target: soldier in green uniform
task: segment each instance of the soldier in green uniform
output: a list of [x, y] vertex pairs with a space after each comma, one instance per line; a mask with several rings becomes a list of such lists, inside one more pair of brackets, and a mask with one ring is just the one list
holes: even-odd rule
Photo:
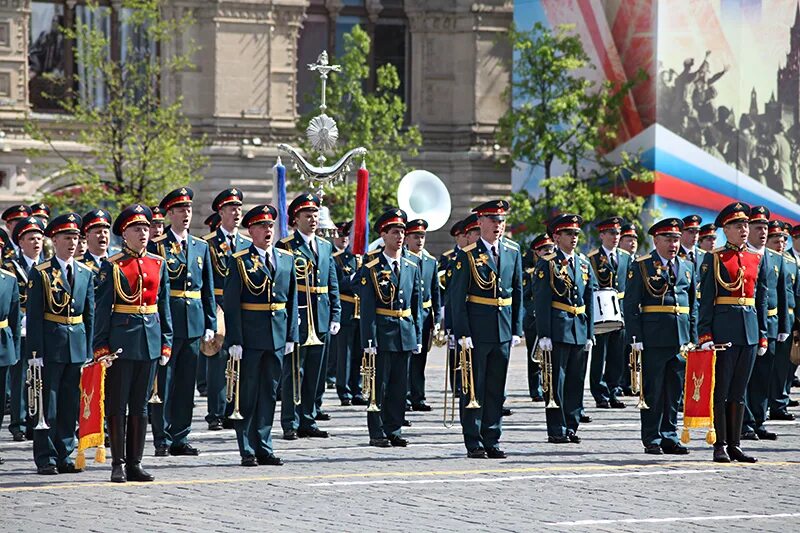
[[768, 412], [771, 378], [773, 371], [777, 344], [786, 342], [791, 333], [794, 316], [789, 314], [788, 303], [788, 296], [793, 290], [791, 278], [787, 276], [783, 253], [779, 250], [774, 250], [767, 246], [770, 230], [778, 239], [782, 239], [782, 227], [780, 223], [773, 224], [769, 222], [770, 212], [765, 206], [752, 206], [750, 214], [750, 231], [748, 237], [748, 248], [764, 256], [767, 270], [767, 350], [765, 354], [756, 358], [748, 384], [745, 399], [744, 423], [742, 429], [742, 440], [777, 440], [777, 434], [766, 429], [765, 424]]
[[405, 244], [407, 250], [418, 264], [420, 269], [422, 309], [421, 314], [417, 319], [420, 323], [422, 328], [422, 352], [411, 357], [410, 362], [409, 387], [409, 397], [413, 411], [429, 411], [433, 409], [426, 403], [425, 386], [425, 370], [428, 353], [432, 344], [433, 337], [440, 326], [440, 294], [438, 278], [437, 260], [425, 248], [425, 241], [428, 224], [426, 220], [416, 219], [407, 222], [405, 232]]
[[341, 303], [341, 331], [335, 336], [337, 360], [336, 391], [342, 405], [367, 405], [367, 400], [363, 398], [362, 391], [361, 371], [360, 326], [361, 304], [358, 289], [359, 279], [357, 275], [362, 263], [362, 258], [352, 253], [349, 243], [349, 236], [352, 226], [352, 221], [337, 223], [337, 236], [334, 240], [335, 251], [333, 257], [335, 263]]
[[[624, 329], [616, 330], [596, 335], [596, 342], [592, 350], [589, 381], [591, 392], [598, 408], [626, 408], [625, 404], [618, 399], [616, 395], [624, 368]], [[598, 283], [598, 291], [604, 290], [612, 293], [616, 304], [620, 309], [625, 296], [625, 286], [630, 263], [630, 254], [618, 247], [621, 236], [621, 226], [624, 221], [621, 217], [614, 216], [596, 223], [601, 241], [601, 247], [587, 254]]]
[[790, 354], [793, 342], [793, 336], [797, 330], [795, 311], [796, 302], [800, 296], [800, 281], [798, 274], [798, 265], [796, 257], [792, 251], [787, 252], [786, 248], [791, 226], [787, 223], [779, 221], [770, 221], [769, 234], [766, 247], [783, 255], [784, 275], [791, 289], [786, 293], [786, 305], [789, 324], [792, 334], [782, 342], [776, 342], [775, 360], [770, 378], [769, 393], [769, 419], [774, 420], [793, 420], [795, 416], [788, 412], [792, 369]]
[[[631, 257], [631, 266], [637, 257], [638, 245], [638, 235], [636, 226], [633, 223], [627, 222], [621, 226], [621, 234], [619, 248], [628, 252]], [[616, 392], [617, 397], [634, 395], [631, 389], [630, 374], [626, 366], [624, 366], [618, 390]], [[624, 348], [623, 363], [629, 361], [630, 353], [630, 343], [625, 343]], [[586, 422], [583, 418], [580, 422]]]
[[537, 264], [534, 288], [537, 333], [539, 337], [538, 346], [541, 350], [551, 352], [551, 381], [546, 400], [553, 399], [558, 407], [546, 409], [548, 439], [549, 443], [581, 443], [577, 433], [581, 417], [585, 361], [594, 344], [592, 300], [596, 281], [588, 258], [576, 251], [578, 238], [583, 220], [578, 214], [562, 214], [552, 219], [548, 224], [548, 232], [556, 243], [555, 253], [541, 258]]
[[680, 249], [678, 255], [681, 259], [685, 259], [689, 261], [698, 268], [702, 261], [702, 257], [698, 257], [698, 249], [697, 247], [702, 219], [699, 215], [691, 214], [682, 219], [684, 226], [681, 235]]
[[525, 335], [527, 351], [527, 371], [529, 394], [533, 402], [540, 402], [544, 400], [542, 384], [541, 364], [535, 361], [533, 356], [536, 344], [535, 294], [533, 289], [535, 278], [535, 266], [542, 257], [553, 253], [554, 243], [547, 234], [540, 234], [531, 241], [530, 249], [523, 258], [523, 306], [524, 310], [523, 323], [523, 330]]
[[234, 422], [242, 466], [283, 465], [282, 460], [274, 455], [271, 434], [279, 385], [285, 358], [291, 356], [298, 338], [297, 288], [293, 253], [273, 246], [274, 224], [279, 214], [272, 205], [259, 205], [250, 210], [242, 219], [253, 240], [249, 248], [235, 252], [228, 263], [230, 272], [225, 276], [224, 301], [227, 340], [231, 359], [238, 362], [238, 397], [235, 401], [243, 418]]
[[217, 231], [221, 224], [221, 218], [220, 213], [214, 212], [205, 219], [203, 223], [212, 233]]
[[[46, 226], [49, 224], [51, 209], [44, 203], [37, 203], [35, 204], [31, 204], [31, 215], [39, 219]], [[52, 258], [54, 254], [54, 250], [52, 242], [50, 238], [46, 237], [43, 239], [42, 259], [45, 260]]]
[[122, 211], [114, 221], [112, 232], [124, 240], [122, 251], [112, 256], [101, 266], [96, 296], [96, 310], [95, 333], [93, 343], [95, 360], [123, 349], [106, 373], [105, 410], [110, 439], [112, 460], [111, 482], [137, 481], [153, 481], [154, 477], [141, 468], [147, 425], [147, 400], [152, 388], [157, 359], [163, 365], [168, 362], [172, 352], [172, 323], [169, 301], [169, 280], [166, 262], [163, 258], [147, 252], [152, 213], [147, 206], [135, 204]]
[[716, 238], [717, 240], [716, 227], [712, 224], [705, 224], [700, 227], [698, 242], [698, 248], [705, 252], [711, 252], [716, 246]]
[[97, 274], [103, 263], [108, 260], [109, 255], [110, 231], [112, 220], [110, 213], [103, 209], [96, 209], [85, 214], [82, 219], [82, 225], [81, 232], [86, 239], [87, 246], [87, 250], [79, 260]]
[[[282, 394], [281, 419], [284, 439], [294, 440], [300, 437], [325, 438], [329, 436], [327, 432], [319, 429], [316, 423], [315, 402], [320, 379], [324, 379], [322, 365], [324, 344], [328, 334], [335, 335], [339, 333], [341, 312], [338, 283], [333, 257], [333, 246], [330, 242], [315, 235], [319, 222], [320, 197], [306, 192], [294, 199], [288, 207], [289, 224], [297, 226], [294, 234], [281, 240], [278, 246], [294, 254], [298, 283], [298, 304], [300, 312], [299, 337], [300, 342], [299, 353], [300, 364], [299, 382], [301, 400], [299, 405], [295, 405], [293, 399], [294, 390], [292, 372], [292, 365], [284, 365], [281, 389]], [[312, 330], [317, 338], [311, 336]]]
[[[21, 316], [19, 291], [15, 274], [0, 267], [0, 389], [2, 393], [0, 397], [5, 401], [7, 392], [8, 372], [16, 364], [20, 357]], [[0, 258], [5, 250], [12, 245], [10, 238], [4, 230], [0, 229]], [[2, 425], [4, 410], [0, 414], [0, 427]], [[5, 461], [0, 456], [0, 465]]]
[[625, 308], [626, 331], [634, 349], [642, 353], [641, 389], [647, 408], [640, 411], [641, 423], [641, 439], [647, 454], [688, 454], [688, 449], [681, 444], [677, 432], [678, 407], [683, 391], [685, 360], [681, 352], [697, 340], [696, 325], [696, 284], [693, 264], [677, 256], [683, 221], [675, 218], [662, 220], [652, 225], [648, 232], [653, 237], [655, 249], [651, 254], [640, 257], [630, 269], [624, 302]]
[[20, 296], [20, 304], [22, 313], [20, 358], [10, 371], [11, 403], [11, 418], [9, 428], [14, 441], [33, 440], [33, 423], [28, 415], [27, 393], [25, 384], [28, 365], [28, 358], [26, 346], [27, 334], [26, 324], [27, 318], [27, 293], [30, 276], [36, 265], [40, 263], [44, 234], [44, 225], [38, 218], [30, 216], [21, 220], [13, 220], [12, 243], [16, 243], [19, 250], [18, 255], [4, 263], [6, 270], [13, 271], [17, 279]]
[[189, 444], [188, 438], [191, 428], [197, 367], [201, 337], [206, 343], [213, 338], [217, 329], [214, 295], [214, 281], [208, 244], [202, 239], [189, 235], [188, 230], [191, 223], [193, 190], [183, 187], [167, 194], [160, 203], [171, 223], [163, 235], [153, 240], [150, 246], [150, 251], [164, 258], [169, 276], [173, 340], [171, 356], [167, 364], [158, 369], [158, 394], [164, 403], [152, 405], [151, 420], [156, 456], [177, 455], [198, 455], [198, 450]]
[[501, 238], [505, 219], [509, 209], [509, 203], [500, 199], [482, 204], [473, 210], [479, 226], [479, 239], [458, 252], [449, 286], [453, 319], [454, 334], [461, 350], [472, 349], [472, 392], [480, 407], [473, 408], [467, 395], [461, 394], [461, 424], [468, 457], [505, 459], [506, 455], [499, 445], [506, 380], [510, 350], [521, 342], [522, 330], [522, 265], [520, 247], [509, 239]]
[[55, 254], [53, 258], [36, 266], [28, 278], [27, 327], [28, 335], [26, 349], [30, 357], [29, 365], [41, 367], [43, 386], [43, 412], [39, 413], [49, 423], [50, 428], [34, 431], [33, 454], [38, 474], [47, 475], [81, 472], [69, 458], [76, 445], [76, 429], [80, 399], [80, 378], [82, 365], [91, 358], [91, 351], [95, 311], [94, 274], [89, 268], [74, 259], [82, 222], [80, 215], [69, 213], [55, 217], [44, 232], [52, 240]]
[[367, 356], [375, 358], [374, 379], [370, 384], [371, 392], [369, 400], [380, 408], [376, 411], [368, 411], [367, 418], [371, 446], [382, 447], [407, 447], [407, 440], [401, 436], [408, 385], [409, 357], [422, 351], [422, 325], [419, 321], [422, 308], [420, 273], [417, 263], [403, 248], [407, 218], [405, 212], [394, 207], [380, 215], [374, 225], [384, 242], [384, 249], [370, 254], [360, 273], [361, 318], [360, 323], [362, 347]]
[[[196, 385], [198, 393], [202, 397], [207, 397], [208, 391], [207, 379], [208, 367], [208, 357], [198, 357], [197, 373], [196, 378]], [[208, 227], [211, 233], [214, 234], [221, 224], [221, 218], [218, 212], [214, 212], [205, 219], [203, 224]], [[209, 429], [213, 431], [223, 429], [223, 423], [209, 423]], [[215, 300], [217, 295], [216, 291], [220, 291], [220, 283], [217, 279], [215, 273]], [[208, 419], [208, 414], [206, 418]]]
[[[443, 311], [444, 316], [443, 321], [443, 325], [447, 338], [447, 355], [449, 368], [456, 368], [457, 361], [454, 336], [452, 334], [452, 311], [450, 308], [447, 287], [452, 274], [451, 268], [458, 251], [469, 244], [464, 229], [464, 221], [461, 220], [454, 223], [450, 230], [450, 235], [454, 238], [455, 244], [454, 248], [445, 251], [440, 257], [438, 271], [440, 286]], [[454, 392], [455, 389], [455, 382], [452, 379], [450, 384]]]
[[[232, 255], [250, 248], [252, 240], [240, 233], [238, 229], [242, 219], [243, 192], [236, 188], [222, 190], [215, 198], [211, 206], [220, 219], [220, 225], [210, 233], [203, 236], [209, 248], [214, 280], [214, 293], [217, 306], [223, 307], [223, 292], [227, 278], [231, 273], [231, 267], [234, 263]], [[234, 422], [228, 418], [232, 412], [233, 405], [226, 405], [226, 384], [225, 371], [228, 358], [227, 341], [216, 355], [201, 358], [206, 360], [206, 373], [203, 380], [207, 385], [207, 406], [208, 412], [205, 418], [209, 429], [213, 431], [234, 427]]]
[[11, 246], [4, 250], [2, 260], [4, 262], [13, 260], [19, 256], [19, 247], [13, 238], [13, 234], [15, 226], [24, 219], [31, 217], [32, 211], [29, 206], [22, 204], [9, 206], [2, 214], [2, 219], [6, 226], [7, 233], [11, 239]]
[[166, 211], [159, 206], [151, 206], [152, 217], [152, 221], [150, 225], [149, 236], [149, 241], [151, 242], [155, 239], [162, 236], [165, 230], [165, 219]]

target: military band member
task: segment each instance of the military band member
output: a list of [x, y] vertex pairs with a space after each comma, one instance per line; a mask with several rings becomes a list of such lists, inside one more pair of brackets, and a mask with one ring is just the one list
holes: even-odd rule
[[240, 361], [237, 405], [243, 418], [234, 422], [242, 466], [283, 465], [282, 460], [274, 455], [271, 435], [278, 390], [285, 359], [291, 356], [298, 338], [297, 287], [293, 253], [273, 246], [274, 223], [277, 219], [277, 211], [272, 205], [259, 205], [249, 211], [242, 220], [253, 240], [250, 247], [234, 253], [229, 260], [229, 273], [225, 276], [224, 301], [227, 340], [231, 360]]
[[15, 226], [21, 221], [32, 216], [32, 210], [28, 205], [18, 204], [9, 207], [2, 213], [2, 219], [6, 226], [7, 233], [12, 239], [11, 246], [3, 251], [3, 262], [12, 260], [19, 255], [19, 246], [13, 239], [13, 234]]
[[405, 232], [405, 242], [408, 252], [413, 255], [420, 268], [420, 275], [422, 307], [421, 315], [416, 319], [420, 322], [422, 329], [422, 351], [418, 354], [412, 356], [410, 360], [409, 387], [411, 405], [412, 411], [431, 411], [431, 407], [426, 403], [425, 386], [425, 370], [428, 354], [435, 332], [440, 326], [440, 294], [438, 278], [437, 260], [425, 248], [426, 233], [428, 226], [428, 222], [421, 219], [415, 219], [407, 222]]
[[341, 303], [341, 331], [335, 336], [337, 360], [336, 391], [342, 405], [368, 405], [362, 394], [361, 367], [360, 315], [361, 311], [361, 304], [358, 292], [359, 279], [357, 275], [362, 263], [362, 258], [353, 254], [349, 244], [349, 236], [352, 226], [352, 221], [337, 224], [337, 236], [333, 242], [336, 249], [333, 255], [335, 263]]
[[461, 394], [461, 417], [462, 431], [469, 458], [505, 458], [506, 454], [499, 446], [507, 370], [511, 348], [520, 343], [522, 334], [522, 265], [520, 247], [513, 241], [501, 237], [505, 219], [509, 209], [508, 202], [500, 200], [485, 203], [472, 210], [480, 227], [478, 240], [459, 251], [448, 287], [453, 318], [454, 333], [460, 349], [472, 349], [473, 391], [480, 408], [466, 408], [471, 398]]
[[523, 323], [523, 330], [525, 335], [528, 359], [527, 360], [527, 371], [529, 394], [533, 401], [540, 402], [544, 400], [542, 385], [541, 363], [534, 362], [533, 355], [536, 345], [535, 294], [533, 289], [535, 278], [535, 266], [541, 258], [553, 253], [554, 243], [547, 234], [540, 234], [531, 241], [529, 252], [523, 258], [523, 306], [524, 310]]
[[[626, 408], [625, 404], [616, 397], [624, 367], [623, 357], [624, 353], [625, 333], [623, 328], [615, 331], [596, 335], [596, 342], [591, 353], [590, 380], [590, 389], [598, 408]], [[621, 308], [624, 298], [627, 275], [630, 265], [630, 255], [618, 247], [623, 220], [618, 215], [599, 222], [596, 226], [602, 243], [600, 248], [594, 250], [587, 255], [598, 283], [598, 289], [611, 289], [616, 292], [617, 302]]]
[[[445, 251], [439, 259], [439, 277], [443, 312], [444, 316], [443, 321], [443, 325], [447, 338], [447, 355], [449, 362], [449, 368], [457, 368], [457, 357], [455, 338], [452, 334], [452, 311], [449, 304], [449, 298], [447, 289], [452, 273], [451, 269], [454, 264], [454, 260], [457, 255], [458, 251], [469, 244], [464, 227], [464, 220], [456, 221], [451, 227], [450, 234], [454, 239], [455, 243], [454, 248]], [[450, 384], [454, 392], [456, 383], [453, 379]]]
[[[295, 198], [288, 207], [289, 224], [297, 226], [294, 234], [280, 241], [277, 246], [293, 253], [298, 281], [298, 307], [300, 312], [299, 341], [301, 396], [300, 405], [294, 406], [293, 395], [294, 391], [291, 365], [284, 365], [281, 389], [282, 393], [281, 420], [284, 439], [293, 440], [299, 437], [328, 438], [328, 432], [319, 429], [316, 423], [315, 401], [320, 379], [324, 379], [322, 365], [324, 344], [328, 334], [335, 335], [339, 333], [341, 312], [338, 283], [332, 254], [333, 244], [315, 235], [319, 222], [320, 198], [314, 194], [306, 193]], [[319, 338], [319, 344], [302, 345], [312, 340], [311, 331]]]
[[[784, 275], [790, 287], [786, 295], [786, 304], [789, 324], [791, 331], [789, 336], [782, 342], [776, 340], [775, 360], [770, 378], [769, 393], [769, 419], [774, 420], [793, 420], [795, 416], [788, 412], [791, 368], [790, 354], [793, 342], [793, 334], [797, 330], [795, 312], [795, 308], [800, 292], [800, 279], [798, 279], [798, 265], [794, 254], [786, 250], [791, 225], [780, 221], [770, 221], [769, 234], [766, 247], [783, 255]], [[779, 232], [776, 227], [780, 228]]]
[[551, 352], [552, 368], [552, 381], [546, 400], [552, 397], [559, 407], [546, 410], [549, 443], [578, 443], [582, 440], [577, 434], [581, 416], [583, 392], [583, 380], [586, 356], [593, 346], [593, 326], [592, 299], [596, 283], [595, 277], [588, 258], [576, 251], [579, 233], [583, 220], [579, 215], [561, 214], [548, 223], [548, 231], [556, 244], [555, 253], [542, 258], [537, 264], [534, 288], [535, 298], [536, 325], [540, 349]]
[[164, 234], [165, 228], [165, 219], [166, 211], [159, 206], [151, 206], [152, 217], [152, 221], [150, 226], [149, 237], [150, 242]]
[[714, 411], [713, 416], [716, 435], [713, 458], [715, 462], [756, 462], [755, 458], [746, 455], [740, 448], [740, 438], [743, 419], [745, 394], [757, 353], [761, 357], [767, 352], [767, 302], [766, 287], [767, 269], [765, 257], [747, 248], [750, 207], [738, 202], [726, 206], [716, 218], [715, 226], [723, 228], [727, 243], [704, 256], [701, 273], [698, 321], [698, 334], [702, 349], [710, 349], [717, 343], [731, 343], [730, 348], [717, 353], [714, 381]]
[[[220, 218], [220, 226], [202, 238], [208, 243], [214, 278], [214, 290], [216, 306], [223, 307], [223, 292], [226, 280], [232, 271], [231, 267], [236, 263], [232, 258], [233, 254], [249, 249], [253, 241], [240, 233], [238, 229], [242, 219], [243, 192], [235, 187], [219, 192], [211, 205]], [[202, 358], [206, 360], [207, 407], [208, 411], [205, 419], [210, 430], [215, 431], [225, 428], [230, 429], [234, 427], [233, 421], [228, 419], [233, 410], [233, 405], [226, 405], [226, 384], [225, 371], [228, 358], [227, 342], [216, 355]]]
[[86, 237], [82, 232], [79, 236], [78, 244], [76, 248], [74, 257], [78, 260], [81, 261], [87, 252], [88, 248]]
[[215, 232], [219, 227], [221, 223], [221, 217], [218, 212], [214, 212], [205, 219], [203, 224], [208, 227], [211, 232]]
[[379, 407], [378, 412], [367, 411], [367, 417], [370, 445], [378, 447], [406, 447], [408, 442], [401, 434], [403, 424], [408, 386], [409, 357], [419, 354], [422, 349], [422, 325], [420, 321], [422, 306], [420, 283], [420, 270], [416, 261], [403, 248], [407, 218], [404, 211], [393, 207], [380, 215], [374, 225], [384, 242], [384, 249], [370, 255], [360, 272], [361, 319], [360, 324], [362, 349], [375, 358], [375, 376], [369, 400]]
[[45, 226], [38, 218], [30, 216], [21, 220], [14, 220], [14, 230], [12, 234], [12, 243], [16, 243], [19, 249], [19, 254], [13, 259], [5, 263], [7, 270], [14, 272], [17, 279], [20, 296], [20, 304], [22, 313], [20, 359], [11, 369], [10, 385], [11, 417], [9, 428], [14, 441], [33, 440], [33, 424], [28, 414], [27, 393], [25, 384], [28, 365], [28, 352], [26, 348], [27, 332], [27, 295], [30, 277], [36, 265], [40, 264]]
[[[49, 223], [51, 210], [45, 203], [37, 203], [30, 206], [32, 215], [42, 221], [45, 226]], [[43, 241], [43, 251], [42, 249], [43, 260], [49, 259], [53, 257], [54, 253], [53, 245], [51, 240], [49, 237], [45, 237]]]
[[706, 252], [712, 251], [716, 246], [716, 238], [717, 240], [716, 227], [712, 224], [701, 225], [698, 240], [698, 248]]
[[193, 190], [183, 187], [166, 194], [159, 206], [166, 211], [170, 224], [162, 236], [153, 240], [149, 250], [164, 258], [169, 278], [173, 341], [171, 355], [167, 364], [157, 369], [158, 394], [164, 403], [151, 405], [151, 421], [156, 456], [177, 455], [198, 455], [199, 451], [188, 443], [193, 411], [195, 384], [201, 337], [206, 343], [213, 338], [217, 329], [213, 274], [208, 244], [203, 240], [189, 234], [188, 230], [191, 223]]
[[[1, 397], [4, 402], [8, 392], [7, 387], [9, 372], [18, 361], [20, 357], [20, 340], [22, 316], [20, 310], [20, 304], [19, 291], [15, 274], [0, 267], [0, 389], [2, 393]], [[11, 239], [5, 231], [0, 228], [0, 258], [5, 249], [11, 247]], [[0, 425], [1, 427], [5, 412], [4, 408], [0, 413]], [[5, 461], [0, 456], [0, 465]]]
[[[207, 383], [208, 361], [208, 357], [198, 357], [197, 373], [196, 378], [196, 384], [198, 392], [201, 397], [207, 397], [208, 389]], [[212, 234], [217, 230], [221, 222], [221, 217], [216, 211], [205, 219], [203, 224], [208, 227]], [[209, 430], [222, 430], [224, 425], [215, 423], [213, 424], [209, 423]], [[215, 274], [215, 291], [220, 290], [221, 285], [217, 280]], [[206, 418], [208, 419], [208, 414]]]
[[90, 358], [95, 306], [93, 273], [89, 268], [74, 259], [73, 254], [77, 245], [82, 219], [76, 212], [57, 216], [47, 227], [45, 233], [53, 241], [55, 256], [36, 266], [30, 275], [27, 298], [27, 327], [28, 335], [26, 349], [30, 357], [29, 366], [41, 366], [43, 385], [43, 415], [50, 429], [34, 431], [33, 453], [38, 474], [47, 475], [81, 472], [69, 458], [76, 445], [76, 429], [80, 399], [80, 375], [82, 366]]
[[147, 252], [152, 213], [146, 205], [134, 204], [121, 212], [114, 221], [112, 232], [124, 240], [122, 251], [110, 257], [101, 267], [96, 295], [95, 332], [93, 343], [95, 359], [123, 350], [107, 371], [105, 389], [105, 410], [110, 439], [112, 460], [111, 482], [140, 481], [153, 481], [153, 476], [141, 468], [147, 428], [147, 400], [152, 388], [157, 360], [166, 365], [170, 357], [172, 342], [172, 322], [169, 303], [169, 281], [166, 263], [163, 258]]
[[789, 315], [788, 306], [788, 294], [793, 290], [790, 278], [787, 274], [782, 252], [766, 246], [770, 233], [782, 240], [782, 225], [779, 221], [769, 222], [770, 211], [764, 206], [752, 206], [750, 214], [750, 232], [748, 236], [748, 249], [765, 256], [767, 295], [767, 331], [768, 349], [764, 355], [756, 358], [748, 384], [745, 399], [745, 411], [742, 438], [746, 440], [777, 440], [777, 434], [768, 430], [764, 425], [768, 412], [771, 378], [774, 367], [777, 343], [783, 343], [789, 338], [794, 317]]
[[687, 260], [677, 257], [683, 221], [676, 218], [662, 220], [652, 225], [648, 232], [653, 237], [655, 249], [651, 254], [643, 256], [636, 261], [629, 272], [624, 304], [625, 308], [626, 332], [633, 348], [642, 353], [641, 390], [648, 408], [640, 410], [642, 443], [647, 454], [688, 454], [688, 449], [681, 444], [677, 432], [677, 415], [684, 384], [685, 360], [681, 352], [690, 343], [696, 342], [696, 285], [694, 265]]
[[98, 209], [86, 213], [83, 218], [82, 233], [85, 236], [87, 244], [87, 250], [80, 261], [87, 266], [96, 274], [104, 262], [108, 260], [109, 255], [110, 231], [112, 223], [112, 219], [110, 213], [103, 209]]
[[632, 223], [627, 222], [622, 224], [621, 229], [621, 233], [619, 245], [619, 248], [628, 252], [633, 261], [637, 257], [638, 245], [638, 235], [636, 226]]
[[702, 257], [698, 257], [698, 251], [697, 244], [699, 239], [700, 227], [702, 222], [702, 218], [696, 214], [692, 214], [683, 218], [684, 227], [681, 233], [680, 249], [678, 254], [681, 259], [687, 259], [699, 268], [699, 266], [702, 262]]

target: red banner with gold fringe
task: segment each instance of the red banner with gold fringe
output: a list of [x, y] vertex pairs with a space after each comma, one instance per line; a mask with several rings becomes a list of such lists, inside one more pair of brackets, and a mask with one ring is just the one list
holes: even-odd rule
[[82, 369], [80, 384], [79, 435], [78, 454], [75, 465], [79, 468], [85, 468], [85, 448], [97, 447], [95, 462], [105, 463], [104, 406], [104, 384], [106, 367], [101, 363], [91, 363]]
[[716, 352], [713, 348], [709, 350], [693, 350], [686, 353], [685, 387], [684, 394], [684, 426], [681, 440], [685, 443], [689, 442], [689, 428], [704, 428], [709, 429], [705, 440], [712, 445], [716, 439], [714, 430], [713, 411], [714, 377], [716, 358]]

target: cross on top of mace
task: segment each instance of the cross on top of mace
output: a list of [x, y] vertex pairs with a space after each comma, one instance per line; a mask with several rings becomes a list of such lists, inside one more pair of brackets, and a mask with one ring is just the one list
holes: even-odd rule
[[341, 65], [330, 65], [327, 53], [327, 51], [323, 50], [318, 57], [316, 63], [308, 64], [308, 69], [313, 72], [315, 71], [320, 74], [321, 82], [321, 98], [320, 111], [324, 113], [327, 108], [326, 105], [326, 85], [329, 72], [337, 72], [341, 71]]

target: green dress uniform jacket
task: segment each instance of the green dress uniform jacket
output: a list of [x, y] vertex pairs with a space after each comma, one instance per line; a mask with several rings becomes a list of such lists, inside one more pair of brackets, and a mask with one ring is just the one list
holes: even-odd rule
[[359, 278], [356, 276], [361, 265], [360, 259], [354, 254], [353, 254], [349, 246], [343, 250], [340, 250], [334, 253], [333, 257], [335, 264], [341, 304], [341, 325], [344, 326], [358, 325], [354, 318], [355, 313]]
[[428, 251], [423, 249], [419, 255], [407, 250], [412, 260], [416, 260], [421, 272], [421, 278], [420, 280], [421, 286], [422, 311], [418, 321], [424, 326], [430, 317], [433, 317], [433, 321], [430, 325], [431, 329], [434, 323], [439, 321], [439, 311], [441, 303], [441, 295], [439, 287], [438, 266], [437, 260]]
[[[19, 291], [15, 275], [8, 270], [0, 269], [0, 367], [9, 367], [19, 361], [19, 352], [21, 329], [21, 320]], [[5, 380], [0, 384], [5, 391]]]
[[230, 266], [234, 263], [230, 256], [233, 254], [249, 248], [252, 244], [252, 240], [242, 235], [237, 231], [233, 243], [233, 249], [230, 242], [221, 229], [217, 230], [202, 237], [206, 242], [209, 248], [209, 252], [213, 271], [214, 289], [214, 294], [218, 305], [223, 306], [223, 296], [226, 279], [230, 271]]

